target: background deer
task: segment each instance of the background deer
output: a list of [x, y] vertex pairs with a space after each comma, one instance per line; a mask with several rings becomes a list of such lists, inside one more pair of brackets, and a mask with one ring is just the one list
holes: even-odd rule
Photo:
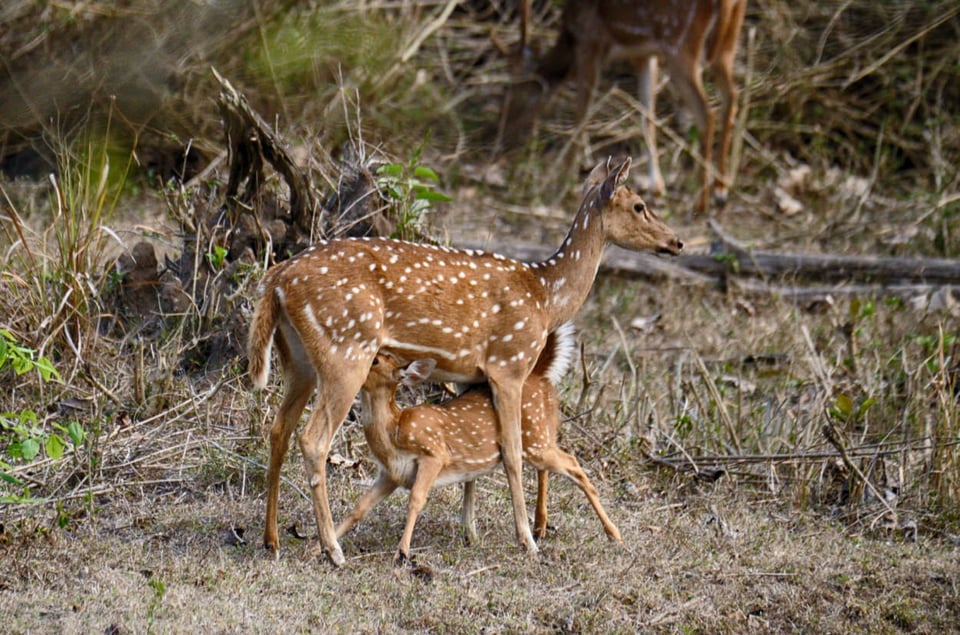
[[[368, 445], [380, 465], [377, 481], [361, 498], [336, 530], [338, 539], [364, 518], [369, 511], [399, 487], [410, 489], [407, 520], [395, 559], [398, 565], [408, 560], [411, 540], [416, 521], [434, 484], [465, 482], [462, 521], [469, 542], [477, 540], [474, 509], [474, 479], [499, 465], [501, 456], [497, 433], [497, 423], [490, 390], [485, 386], [475, 388], [442, 405], [425, 404], [401, 410], [394, 399], [398, 384], [415, 385], [427, 379], [435, 366], [433, 359], [419, 359], [404, 368], [389, 356], [381, 354], [376, 357], [363, 388], [363, 426]], [[550, 334], [535, 367], [523, 386], [521, 418], [523, 458], [537, 468], [539, 485], [533, 534], [538, 538], [545, 536], [547, 524], [547, 485], [550, 472], [562, 474], [574, 480], [590, 501], [610, 540], [621, 541], [620, 533], [603, 509], [596, 490], [574, 457], [557, 447], [557, 435], [560, 419], [559, 398], [556, 386], [569, 367], [575, 343], [572, 324], [566, 323]]]
[[277, 515], [280, 472], [292, 432], [315, 388], [319, 391], [311, 414], [299, 437], [322, 546], [336, 566], [345, 562], [333, 525], [326, 488], [326, 462], [333, 436], [348, 413], [378, 351], [389, 354], [403, 363], [427, 357], [437, 360], [432, 379], [473, 383], [488, 380], [498, 421], [502, 458], [510, 490], [518, 540], [532, 553], [538, 551], [529, 527], [521, 483], [521, 391], [551, 332], [570, 320], [585, 300], [595, 278], [603, 248], [608, 241], [629, 249], [679, 254], [683, 243], [624, 183], [631, 163], [629, 158], [615, 167], [608, 162], [597, 166], [587, 180], [579, 210], [561, 247], [545, 262], [526, 263], [487, 253], [373, 238], [324, 241], [269, 269], [263, 280], [249, 335], [249, 373], [256, 387], [267, 383], [272, 345], [277, 348], [284, 376], [284, 397], [270, 432], [267, 507], [264, 543], [267, 549], [278, 550]]
[[[708, 206], [716, 121], [703, 87], [702, 66], [705, 60], [713, 72], [722, 97], [722, 131], [713, 190], [715, 200], [721, 206], [726, 203], [728, 188], [726, 159], [729, 153], [738, 95], [733, 73], [737, 45], [746, 7], [746, 0], [696, 0], [690, 1], [662, 0], [567, 0], [562, 13], [560, 33], [554, 47], [537, 63], [536, 72], [552, 88], [572, 75], [577, 87], [576, 113], [578, 128], [584, 124], [598, 79], [605, 65], [614, 60], [627, 60], [635, 67], [639, 80], [639, 98], [644, 110], [643, 132], [647, 149], [650, 190], [661, 195], [665, 188], [659, 166], [656, 142], [655, 103], [659, 59], [667, 69], [674, 86], [694, 116], [699, 128], [703, 158], [701, 191], [696, 210], [703, 212]], [[521, 52], [525, 47], [530, 0], [522, 0]]]

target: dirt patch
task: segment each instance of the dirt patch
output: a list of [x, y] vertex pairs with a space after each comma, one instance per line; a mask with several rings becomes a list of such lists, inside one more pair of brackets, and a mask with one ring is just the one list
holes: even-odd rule
[[[414, 554], [419, 565], [430, 569], [429, 579], [390, 565], [403, 520], [402, 496], [390, 499], [344, 541], [348, 562], [340, 571], [309, 554], [314, 542], [285, 537], [278, 560], [268, 557], [258, 543], [263, 502], [256, 492], [238, 498], [236, 490], [211, 487], [180, 503], [172, 496], [122, 509], [108, 505], [77, 529], [51, 537], [17, 538], [3, 545], [0, 603], [11, 632], [161, 632], [206, 631], [463, 632], [690, 632], [821, 630], [851, 632], [947, 632], [960, 618], [960, 597], [954, 583], [960, 571], [957, 546], [929, 538], [909, 543], [892, 534], [878, 539], [852, 533], [834, 522], [743, 496], [731, 487], [694, 488], [681, 494], [662, 492], [657, 478], [641, 478], [633, 491], [608, 481], [599, 488], [626, 540], [622, 546], [609, 544], [578, 490], [564, 481], [552, 493], [554, 532], [544, 541], [538, 562], [526, 558], [513, 543], [506, 484], [498, 478], [484, 480], [479, 500], [481, 544], [467, 548], [458, 535], [457, 488], [442, 488], [427, 506], [414, 539]], [[283, 518], [309, 524], [309, 502], [288, 493], [282, 500]], [[335, 513], [362, 490], [360, 480], [337, 475]], [[238, 526], [247, 542], [238, 545], [229, 537]]]

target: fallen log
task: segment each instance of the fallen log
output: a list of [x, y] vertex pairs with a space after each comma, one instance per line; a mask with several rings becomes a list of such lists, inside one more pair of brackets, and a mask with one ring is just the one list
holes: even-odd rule
[[712, 242], [710, 255], [695, 255], [682, 258], [683, 265], [692, 270], [715, 275], [757, 276], [767, 279], [787, 278], [826, 282], [859, 282], [888, 285], [921, 284], [960, 284], [960, 260], [955, 259], [840, 255], [780, 253], [752, 249], [728, 235], [716, 222], [710, 220], [710, 227], [717, 239]]

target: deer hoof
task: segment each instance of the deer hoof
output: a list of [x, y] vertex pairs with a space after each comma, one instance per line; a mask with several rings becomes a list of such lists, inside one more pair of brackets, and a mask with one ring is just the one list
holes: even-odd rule
[[338, 546], [333, 549], [327, 551], [330, 560], [335, 567], [342, 567], [346, 561], [341, 548]]

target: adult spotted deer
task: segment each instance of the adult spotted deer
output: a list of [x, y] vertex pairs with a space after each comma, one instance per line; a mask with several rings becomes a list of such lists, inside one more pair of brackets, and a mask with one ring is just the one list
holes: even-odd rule
[[336, 566], [344, 562], [331, 515], [326, 484], [326, 461], [333, 437], [349, 410], [379, 350], [405, 363], [427, 357], [436, 359], [433, 379], [473, 383], [489, 381], [497, 418], [502, 458], [512, 498], [517, 538], [531, 553], [538, 551], [528, 523], [521, 483], [521, 390], [550, 334], [577, 312], [593, 284], [605, 243], [612, 242], [625, 248], [678, 254], [683, 245], [674, 233], [624, 184], [631, 162], [628, 158], [616, 167], [608, 162], [595, 167], [584, 187], [584, 196], [569, 233], [560, 248], [545, 262], [526, 263], [487, 253], [381, 239], [345, 239], [322, 242], [271, 268], [264, 277], [249, 336], [249, 373], [256, 387], [267, 383], [271, 347], [276, 345], [284, 376], [284, 397], [270, 432], [271, 453], [267, 476], [268, 489], [264, 546], [278, 550], [277, 513], [280, 471], [292, 432], [315, 387], [319, 390], [312, 412], [298, 439], [304, 458], [321, 543]]
[[[561, 31], [554, 46], [538, 63], [536, 72], [552, 87], [573, 75], [577, 88], [577, 121], [582, 124], [588, 112], [599, 76], [606, 63], [615, 60], [628, 60], [639, 76], [639, 97], [644, 110], [643, 128], [648, 157], [650, 189], [660, 195], [665, 188], [657, 157], [654, 114], [659, 59], [666, 68], [674, 86], [696, 119], [701, 137], [702, 167], [702, 190], [696, 207], [701, 213], [708, 208], [716, 121], [702, 84], [702, 68], [704, 61], [712, 69], [722, 97], [722, 130], [713, 189], [714, 198], [719, 205], [725, 204], [729, 187], [726, 162], [730, 149], [738, 93], [733, 74], [733, 66], [747, 0], [566, 0], [561, 19]], [[521, 38], [521, 48], [526, 44], [525, 17]], [[523, 15], [530, 14], [525, 5]]]
[[[416, 360], [404, 368], [388, 355], [378, 354], [363, 387], [363, 426], [368, 445], [380, 465], [377, 481], [361, 498], [335, 531], [339, 539], [398, 487], [410, 489], [407, 521], [395, 558], [398, 564], [408, 560], [414, 526], [433, 485], [465, 482], [462, 521], [469, 542], [477, 540], [474, 509], [474, 479], [499, 465], [501, 456], [497, 433], [497, 421], [489, 387], [477, 387], [442, 405], [425, 404], [401, 410], [395, 400], [398, 384], [415, 385], [427, 379], [436, 363], [430, 358]], [[603, 509], [596, 490], [574, 457], [557, 447], [557, 435], [560, 419], [559, 398], [556, 387], [569, 366], [575, 342], [571, 323], [567, 323], [549, 334], [543, 350], [533, 370], [523, 386], [521, 416], [523, 458], [537, 468], [539, 485], [533, 534], [539, 538], [545, 536], [547, 524], [547, 486], [550, 471], [572, 478], [588, 498], [610, 539], [620, 541], [620, 534]]]

